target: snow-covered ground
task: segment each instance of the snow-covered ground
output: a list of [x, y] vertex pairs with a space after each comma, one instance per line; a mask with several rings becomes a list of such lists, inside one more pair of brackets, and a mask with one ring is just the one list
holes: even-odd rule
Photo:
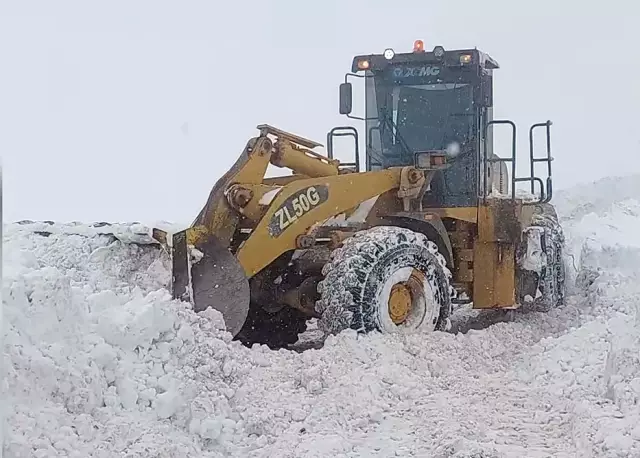
[[[3, 255], [5, 457], [380, 457], [407, 456], [445, 458], [552, 457], [640, 457], [640, 255], [640, 177], [605, 180], [558, 194], [557, 199], [570, 248], [569, 271], [576, 280], [567, 307], [544, 314], [518, 315], [515, 320], [464, 333], [440, 333], [406, 336], [357, 336], [349, 332], [328, 339], [322, 348], [303, 351], [269, 351], [266, 347], [244, 348], [224, 332], [219, 314], [209, 311], [198, 317], [185, 306], [173, 302], [164, 287], [169, 277], [167, 261], [151, 248], [123, 243], [82, 225], [17, 224], [4, 226]], [[122, 227], [122, 236], [135, 235], [139, 228]]]

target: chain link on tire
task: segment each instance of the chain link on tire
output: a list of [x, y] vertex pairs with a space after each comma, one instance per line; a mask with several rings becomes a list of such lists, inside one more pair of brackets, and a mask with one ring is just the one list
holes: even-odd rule
[[420, 329], [445, 330], [450, 326], [451, 300], [453, 289], [450, 285], [451, 274], [435, 243], [431, 242], [422, 234], [398, 227], [382, 226], [359, 232], [344, 242], [342, 246], [334, 251], [330, 260], [323, 269], [324, 279], [318, 285], [319, 299], [316, 304], [316, 309], [322, 316], [317, 325], [325, 334], [336, 334], [345, 329], [350, 328], [363, 333], [382, 330], [379, 311], [381, 286], [398, 269], [410, 267], [419, 271], [423, 274], [432, 292], [437, 312], [434, 322], [425, 323]]
[[538, 293], [532, 303], [522, 303], [524, 307], [539, 311], [548, 311], [553, 308], [565, 305], [565, 288], [566, 276], [563, 253], [565, 238], [554, 208], [548, 204], [540, 204], [536, 209], [530, 228], [541, 228], [540, 242], [544, 258], [539, 274], [520, 270], [518, 275], [531, 275], [537, 286]]

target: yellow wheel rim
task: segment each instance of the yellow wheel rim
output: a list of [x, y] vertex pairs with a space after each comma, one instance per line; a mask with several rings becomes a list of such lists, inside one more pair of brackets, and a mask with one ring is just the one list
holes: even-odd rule
[[410, 312], [412, 307], [412, 296], [409, 287], [404, 283], [399, 283], [393, 286], [391, 292], [388, 305], [389, 309], [389, 314], [393, 322], [397, 325], [402, 323], [406, 319]]
[[410, 277], [407, 281], [394, 284], [391, 290], [388, 302], [388, 306], [389, 316], [395, 325], [400, 325], [407, 319], [414, 307], [415, 303], [418, 298], [413, 295], [417, 294], [419, 297], [423, 290], [422, 285], [426, 280], [423, 274], [419, 271], [414, 269]]

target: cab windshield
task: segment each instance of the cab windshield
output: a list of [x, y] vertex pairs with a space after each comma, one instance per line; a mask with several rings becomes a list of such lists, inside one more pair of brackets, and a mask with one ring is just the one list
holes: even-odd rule
[[454, 141], [462, 147], [473, 140], [477, 118], [474, 103], [474, 87], [471, 83], [462, 81], [444, 82], [439, 81], [416, 84], [415, 80], [408, 84], [382, 76], [370, 77], [367, 82], [367, 112], [368, 148], [373, 166], [391, 166], [408, 165], [413, 163], [415, 152], [444, 149]]

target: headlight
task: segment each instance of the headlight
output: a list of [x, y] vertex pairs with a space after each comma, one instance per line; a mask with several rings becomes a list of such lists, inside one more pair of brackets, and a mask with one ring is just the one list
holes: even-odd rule
[[395, 53], [393, 49], [389, 48], [384, 51], [384, 55], [385, 59], [390, 60], [395, 56]]
[[472, 55], [470, 54], [463, 54], [459, 57], [461, 65], [462, 64], [468, 64], [472, 62]]
[[369, 69], [370, 65], [369, 61], [365, 59], [364, 59], [357, 61], [357, 66], [359, 70], [365, 70]]
[[416, 157], [416, 167], [420, 169], [427, 169], [431, 167], [430, 154], [428, 153], [418, 153]]
[[439, 168], [445, 165], [446, 161], [445, 157], [443, 154], [436, 152], [423, 152], [416, 155], [416, 164], [415, 164], [418, 169], [427, 169]]

